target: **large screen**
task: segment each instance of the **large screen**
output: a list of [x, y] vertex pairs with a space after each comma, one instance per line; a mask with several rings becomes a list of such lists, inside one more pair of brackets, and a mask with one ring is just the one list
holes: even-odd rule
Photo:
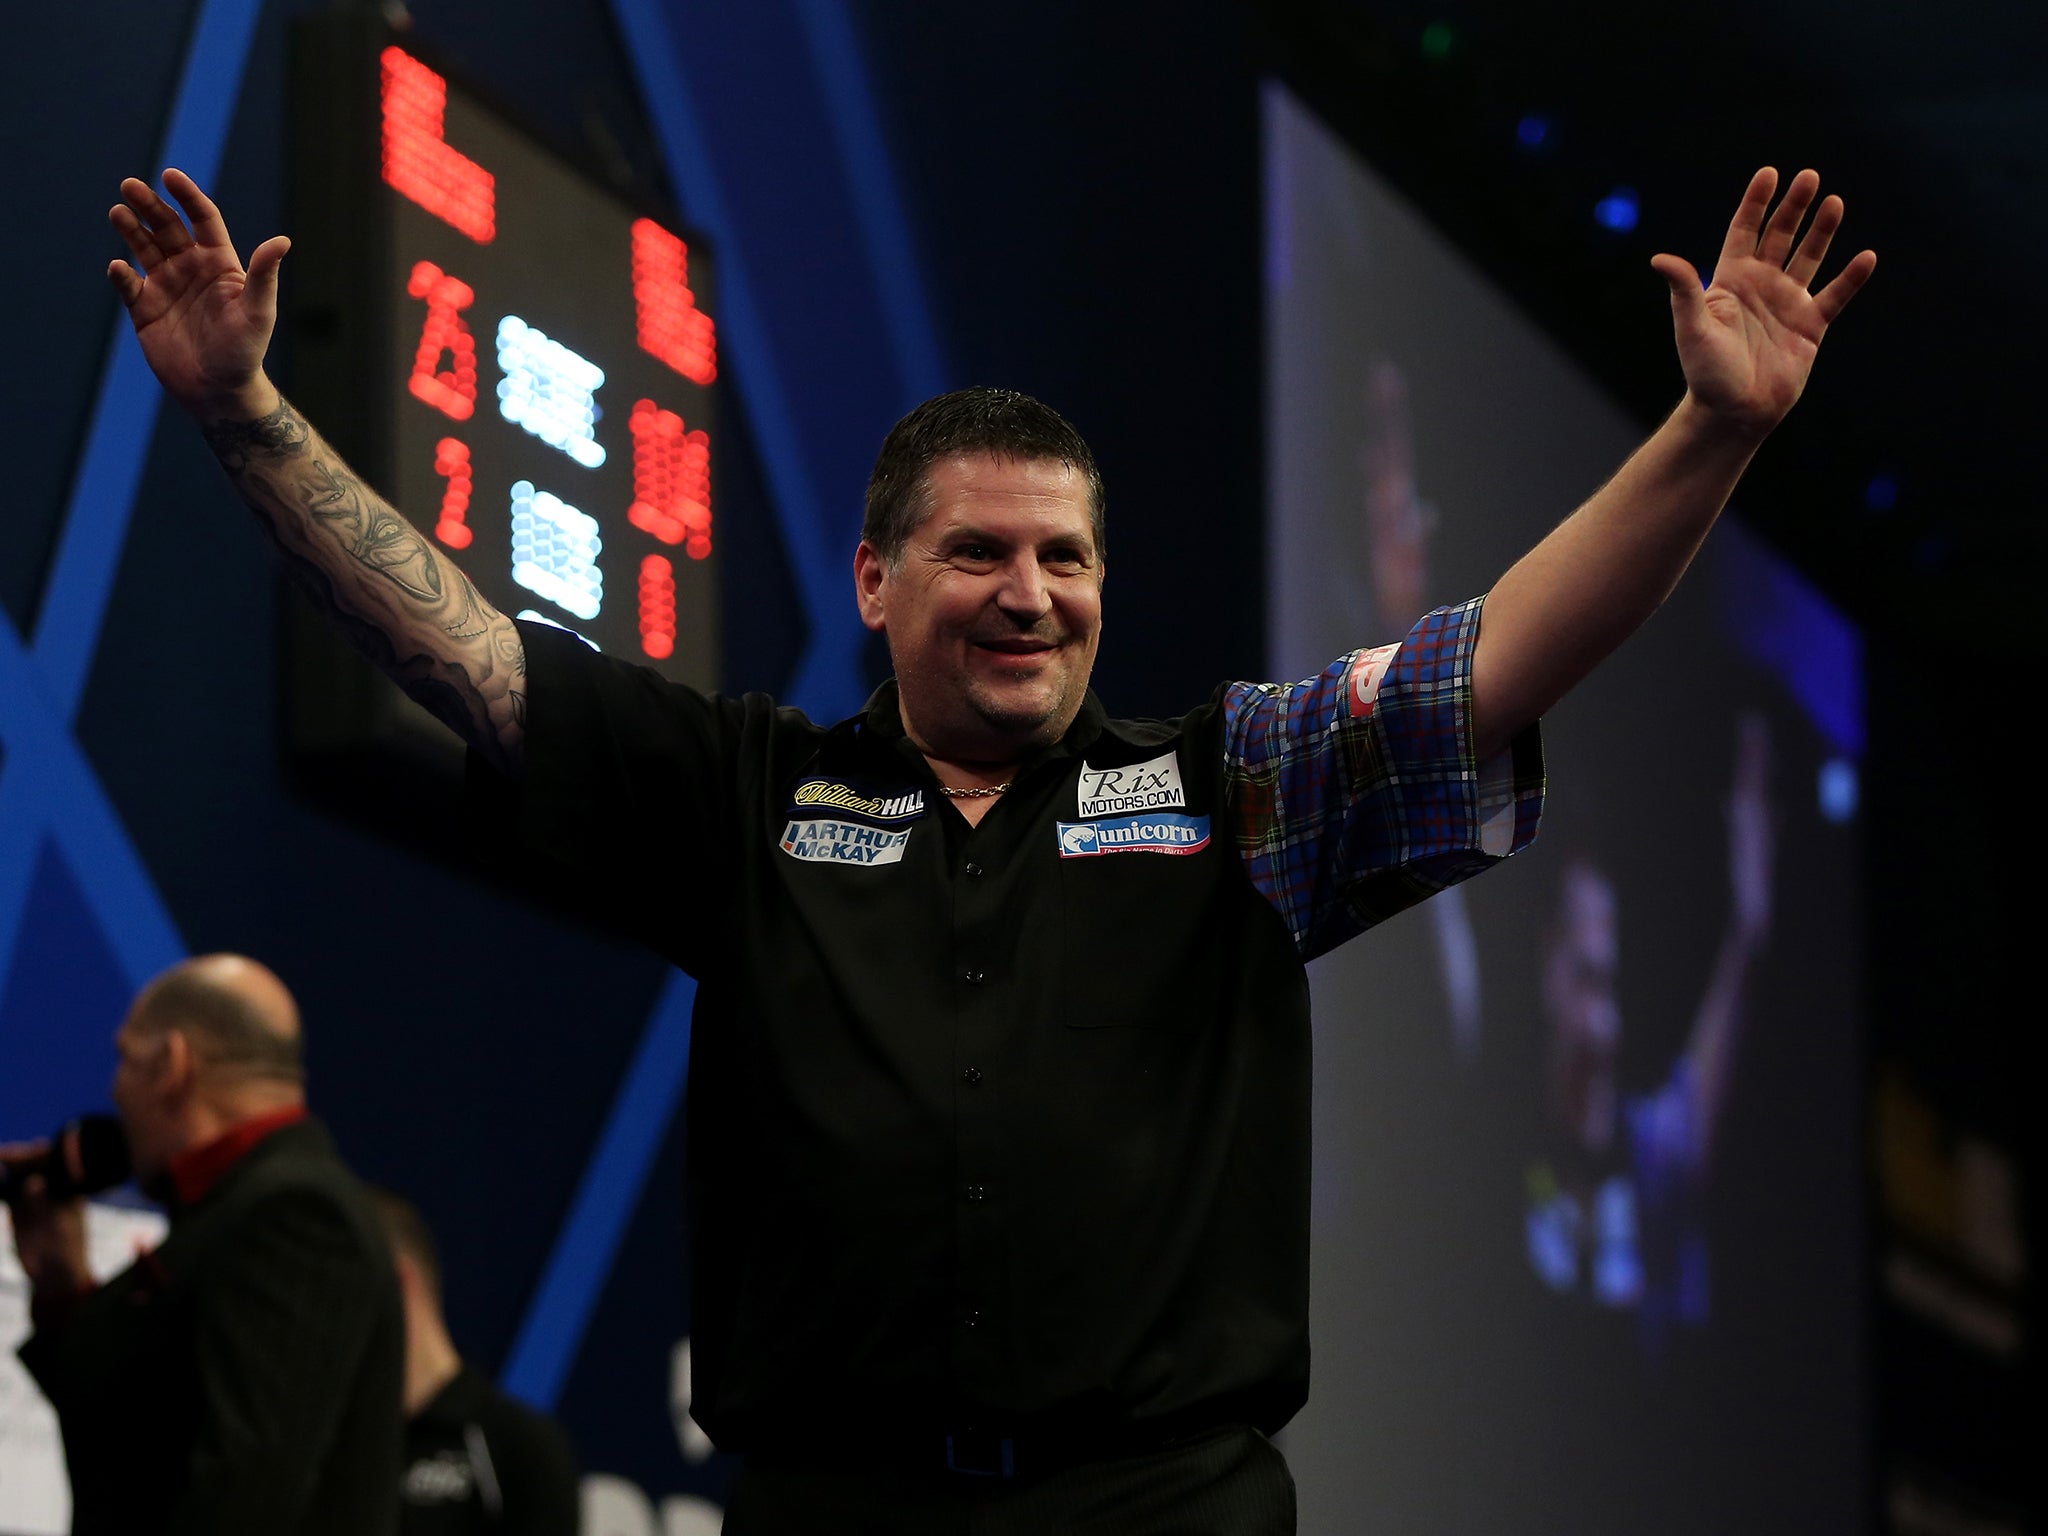
[[[1301, 1489], [1303, 1532], [1843, 1532], [1864, 1524], [1857, 785], [1863, 744], [1861, 646], [1855, 630], [1763, 543], [1730, 517], [1650, 626], [1544, 721], [1550, 795], [1540, 838], [1526, 855], [1383, 926], [1313, 966], [1317, 1113], [1311, 1401], [1285, 1438]], [[1282, 89], [1266, 97], [1270, 649], [1275, 674], [1305, 677], [1347, 650], [1396, 638], [1426, 609], [1479, 593], [1616, 468], [1644, 434], [1420, 216]], [[1668, 325], [1661, 281], [1644, 266], [1643, 325]]]
[[[516, 106], [496, 108], [372, 20], [346, 17], [302, 22], [294, 40], [295, 252], [286, 287], [293, 394], [367, 480], [448, 552], [500, 611], [570, 628], [596, 647], [706, 690], [718, 682], [717, 553], [721, 539], [716, 505], [718, 334], [711, 262], [702, 240], [572, 164], [516, 127]], [[365, 728], [319, 687], [317, 711], [300, 719], [300, 746], [352, 746]], [[308, 630], [293, 643], [327, 668], [326, 642]]]

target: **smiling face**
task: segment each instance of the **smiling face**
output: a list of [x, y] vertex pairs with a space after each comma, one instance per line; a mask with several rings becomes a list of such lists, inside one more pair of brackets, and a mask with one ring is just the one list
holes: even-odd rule
[[1081, 475], [1061, 461], [965, 454], [936, 461], [927, 473], [929, 511], [892, 563], [864, 541], [855, 558], [861, 620], [888, 638], [907, 732], [926, 754], [951, 762], [1001, 767], [1059, 739], [1081, 708], [1099, 641], [1103, 566], [1095, 544], [1088, 486]]

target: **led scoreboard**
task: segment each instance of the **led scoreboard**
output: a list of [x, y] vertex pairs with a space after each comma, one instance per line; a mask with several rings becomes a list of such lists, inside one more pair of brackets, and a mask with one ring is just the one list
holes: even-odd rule
[[[598, 648], [703, 689], [717, 684], [717, 383], [720, 362], [713, 273], [702, 242], [663, 212], [636, 203], [541, 144], [403, 38], [357, 16], [308, 19], [294, 34], [294, 253], [286, 269], [290, 394], [360, 473], [455, 559], [499, 610], [571, 629]], [[345, 660], [300, 617], [291, 625], [293, 745], [315, 755], [423, 747], [425, 715]]]

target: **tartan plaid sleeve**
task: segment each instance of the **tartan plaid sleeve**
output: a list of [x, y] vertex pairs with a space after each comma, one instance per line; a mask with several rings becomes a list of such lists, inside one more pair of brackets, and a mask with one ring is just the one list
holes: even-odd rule
[[1483, 598], [1425, 615], [1400, 644], [1344, 655], [1319, 675], [1290, 685], [1238, 683], [1225, 690], [1223, 730], [1223, 803], [1252, 882], [1283, 917], [1304, 960], [1320, 955], [1364, 929], [1522, 849], [1535, 835], [1544, 793], [1540, 735], [1532, 724], [1507, 751], [1481, 765], [1474, 757], [1470, 728], [1472, 666]]

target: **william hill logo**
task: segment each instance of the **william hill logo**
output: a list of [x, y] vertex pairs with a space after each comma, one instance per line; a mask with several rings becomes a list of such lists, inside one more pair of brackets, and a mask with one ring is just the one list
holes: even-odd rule
[[924, 793], [921, 789], [889, 797], [868, 796], [844, 783], [824, 779], [811, 779], [800, 784], [794, 792], [792, 809], [808, 812], [838, 811], [885, 823], [916, 819], [925, 813]]

